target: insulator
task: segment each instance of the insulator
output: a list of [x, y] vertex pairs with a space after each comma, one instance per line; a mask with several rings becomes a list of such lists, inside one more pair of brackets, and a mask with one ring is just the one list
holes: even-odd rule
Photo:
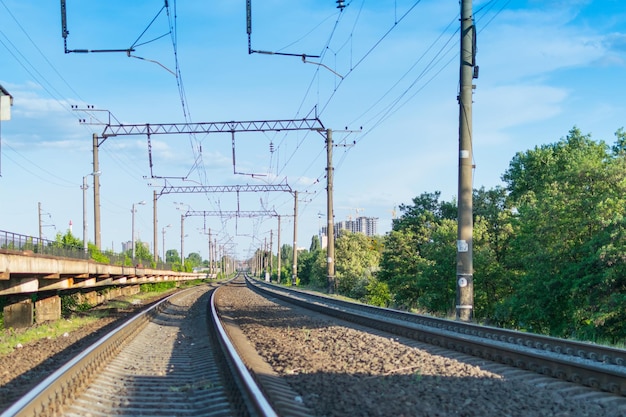
[[272, 153], [274, 152], [274, 146], [273, 142], [270, 142], [269, 146], [271, 154]]
[[338, 0], [336, 1], [338, 5], [337, 6], [338, 9], [342, 9], [345, 8], [345, 1], [343, 0]]

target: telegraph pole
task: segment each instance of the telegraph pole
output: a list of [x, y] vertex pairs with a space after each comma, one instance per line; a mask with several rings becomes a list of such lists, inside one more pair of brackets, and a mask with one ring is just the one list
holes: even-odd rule
[[184, 267], [184, 221], [185, 217], [184, 214], [181, 214], [181, 255], [180, 253], [181, 259], [181, 266]]
[[461, 0], [461, 43], [460, 66], [459, 121], [459, 150], [458, 205], [456, 296], [456, 320], [471, 321], [473, 317], [473, 206], [472, 198], [473, 194], [472, 181], [473, 169], [472, 142], [472, 100], [473, 86], [472, 81], [476, 73], [474, 44], [476, 35], [473, 21], [471, 0]]
[[86, 191], [88, 187], [87, 183], [86, 176], [83, 176], [83, 183], [81, 187], [81, 188], [83, 192], [83, 249], [85, 254], [89, 253], [88, 252], [87, 235], [87, 221], [86, 217], [87, 213], [86, 204]]
[[38, 227], [39, 241], [41, 246], [43, 245], [42, 240], [43, 236], [42, 231], [42, 218], [41, 213], [42, 215], [41, 206], [41, 202], [38, 202]]
[[277, 251], [277, 283], [280, 284], [281, 280], [281, 226], [281, 216], [279, 215], [277, 216], [278, 220], [277, 245], [278, 246]]
[[153, 192], [153, 252], [154, 260], [157, 264], [159, 259], [158, 256], [158, 231], [157, 208], [157, 201], [158, 197], [155, 189]]
[[270, 230], [270, 234], [269, 251], [269, 279], [271, 282], [271, 278], [273, 270], [273, 230]]
[[209, 273], [212, 277], [214, 266], [213, 268], [214, 260], [212, 250], [212, 241], [211, 230], [209, 227], [208, 232], [208, 246], [209, 266]]
[[293, 244], [293, 252], [292, 275], [292, 285], [295, 286], [297, 281], [297, 234], [298, 212], [298, 192], [294, 190], [294, 221]]
[[264, 280], [268, 282], [269, 282], [268, 263], [267, 254], [268, 252], [267, 237], [264, 238], [263, 252], [262, 256], [263, 262], [263, 268]]
[[334, 245], [334, 224], [333, 201], [333, 176], [332, 155], [333, 144], [332, 129], [327, 129], [327, 141], [326, 145], [327, 149], [327, 227], [327, 273], [328, 293], [333, 295], [335, 288], [335, 265], [334, 258], [335, 254]]
[[[99, 175], [94, 175], [94, 242], [97, 249], [101, 251], [101, 225], [100, 221], [101, 217], [100, 212], [100, 192]], [[93, 136], [93, 173], [100, 172], [99, 166], [98, 143], [98, 135], [94, 133]]]

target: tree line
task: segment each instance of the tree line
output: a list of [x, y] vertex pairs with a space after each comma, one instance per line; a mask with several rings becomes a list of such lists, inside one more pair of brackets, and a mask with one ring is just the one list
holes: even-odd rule
[[[150, 268], [156, 268], [157, 264], [152, 253], [150, 251], [149, 245], [138, 239], [135, 243], [135, 256], [133, 261], [132, 247], [121, 253], [116, 253], [111, 250], [100, 251], [92, 242], [88, 242], [87, 247], [87, 253], [89, 258], [101, 263], [129, 266], [136, 266]], [[165, 259], [160, 261], [170, 266], [173, 271], [191, 272], [196, 268], [200, 267], [209, 268], [209, 261], [203, 259], [199, 253], [193, 252], [189, 253], [185, 258], [183, 263], [180, 255], [176, 249], [170, 249], [166, 251]], [[78, 252], [83, 252], [83, 241], [69, 230], [64, 234], [57, 232], [55, 239], [50, 245], [57, 248], [72, 250]], [[32, 249], [38, 249], [33, 243]]]
[[[473, 194], [474, 316], [479, 322], [559, 337], [615, 343], [626, 338], [626, 132], [619, 128], [614, 145], [594, 140], [574, 126], [565, 137], [552, 144], [542, 145], [515, 155], [502, 177], [504, 186], [476, 189]], [[336, 239], [336, 292], [372, 304], [453, 317], [455, 304], [457, 217], [457, 201], [442, 201], [440, 191], [423, 193], [399, 208], [401, 215], [393, 221], [392, 230], [384, 236], [370, 237], [361, 234], [343, 233]], [[318, 238], [314, 235], [309, 251], [298, 252], [298, 284], [326, 290], [326, 253], [320, 247]], [[284, 265], [290, 265], [291, 246], [285, 245], [281, 250]], [[282, 280], [287, 283], [292, 271], [283, 266]]]

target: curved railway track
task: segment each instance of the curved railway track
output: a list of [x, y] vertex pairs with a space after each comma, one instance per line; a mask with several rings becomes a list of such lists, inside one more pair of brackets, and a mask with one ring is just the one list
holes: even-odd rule
[[214, 290], [207, 286], [200, 286], [183, 291], [167, 298], [110, 333], [42, 382], [34, 389], [4, 412], [1, 416], [46, 416], [50, 415], [79, 416], [135, 416], [139, 415], [164, 416], [248, 416], [272, 416], [276, 415], [243, 365], [216, 319], [216, 311], [207, 307]]
[[441, 347], [510, 366], [622, 396], [626, 396], [626, 350], [490, 327], [430, 317], [345, 301], [313, 293], [274, 285], [248, 278], [247, 282], [258, 292], [318, 312], [436, 346]]

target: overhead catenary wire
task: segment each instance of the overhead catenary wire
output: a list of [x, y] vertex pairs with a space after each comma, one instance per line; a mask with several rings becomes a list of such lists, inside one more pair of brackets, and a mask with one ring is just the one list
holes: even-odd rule
[[[405, 105], [421, 91], [456, 58], [453, 57], [442, 64], [442, 59], [448, 54], [453, 46], [446, 47], [450, 41], [449, 39], [428, 65], [411, 84], [388, 105], [386, 109], [379, 112], [377, 121], [372, 126], [368, 126], [358, 138], [357, 142], [370, 134], [377, 127], [383, 123], [396, 111]], [[390, 89], [364, 112], [359, 117], [363, 117], [367, 112], [371, 110], [401, 82], [419, 62], [414, 63], [408, 71], [397, 81], [393, 85]], [[434, 69], [438, 61], [439, 63], [438, 68], [434, 74], [429, 78], [407, 98], [406, 97], [410, 90], [415, 88], [418, 82]], [[473, 14], [477, 15], [484, 11], [486, 12], [492, 9], [498, 2], [498, 0], [492, 0], [484, 5]], [[333, 91], [328, 100], [321, 108], [320, 114], [322, 114], [333, 98], [334, 94], [338, 90], [338, 85]], [[497, 13], [491, 17], [487, 24], [497, 17], [498, 14], [502, 12], [510, 2], [510, 0], [504, 3]], [[339, 170], [350, 149], [347, 149], [334, 169]], [[351, 73], [354, 68], [360, 64], [367, 55], [367, 54], [359, 60], [347, 75]], [[458, 34], [458, 28], [451, 36], [451, 38]], [[387, 33], [373, 46], [375, 47], [387, 34]], [[447, 30], [446, 28], [439, 37], [443, 36]], [[362, 123], [366, 125], [372, 121], [371, 118], [369, 122]], [[429, 48], [429, 50], [436, 44], [434, 43]], [[401, 18], [406, 17], [406, 12]], [[436, 56], [441, 56], [437, 61]], [[406, 98], [404, 101], [400, 100], [404, 97]], [[358, 118], [357, 119], [350, 124], [357, 122]], [[374, 50], [370, 49], [368, 53]], [[304, 103], [304, 98], [301, 103]], [[483, 31], [484, 25], [481, 29]]]
[[[450, 36], [448, 40], [415, 79], [389, 104], [374, 117], [364, 124], [374, 123], [364, 130], [357, 140], [358, 141], [370, 134], [376, 128], [386, 121], [391, 115], [404, 106], [410, 101], [441, 73], [443, 69], [453, 62], [455, 57], [448, 59], [444, 58], [453, 50], [454, 45], [450, 46], [450, 42], [458, 33], [458, 28]], [[361, 117], [378, 105], [393, 89], [399, 85], [401, 81], [407, 77], [410, 73], [436, 44], [436, 43], [448, 30], [450, 26], [458, 17], [458, 14], [448, 26], [430, 46], [428, 50], [421, 55], [420, 59], [411, 66], [400, 79], [396, 81], [390, 89], [364, 112], [358, 117]], [[475, 14], [488, 11], [495, 6], [498, 2], [492, 0], [476, 11]], [[309, 94], [315, 78], [319, 76], [319, 72], [317, 70], [314, 77], [309, 86], [301, 103], [301, 107], [305, 102], [306, 98]], [[346, 158], [348, 150], [346, 150], [337, 164], [336, 169], [339, 169]], [[332, 99], [334, 93], [339, 88], [337, 86], [326, 103], [322, 108], [321, 114]], [[496, 15], [492, 16], [488, 23], [489, 23], [505, 8], [509, 1], [507, 1]], [[361, 63], [367, 55], [366, 53], [351, 69], [351, 71]], [[368, 55], [388, 33], [388, 32], [368, 51]], [[282, 172], [289, 163], [289, 158], [287, 160], [279, 172]], [[393, 28], [397, 22], [401, 21], [406, 15], [406, 13], [395, 21]], [[342, 44], [343, 49], [346, 43]], [[425, 82], [418, 84], [422, 80]]]

